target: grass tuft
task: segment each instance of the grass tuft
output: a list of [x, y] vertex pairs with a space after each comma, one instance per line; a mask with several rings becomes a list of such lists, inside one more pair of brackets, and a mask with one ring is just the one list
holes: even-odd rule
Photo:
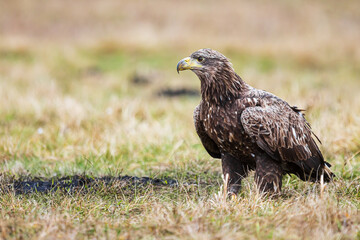
[[[176, 5], [166, 0], [142, 1], [72, 1], [71, 6], [55, 0], [34, 4], [28, 1], [16, 0], [1, 2], [0, 13], [1, 38], [0, 43], [0, 239], [270, 239], [360, 239], [360, 97], [359, 93], [360, 53], [358, 43], [360, 28], [358, 1], [295, 2], [237, 1], [191, 1]], [[220, 161], [211, 158], [203, 148], [195, 132], [192, 117], [193, 110], [200, 100], [197, 94], [200, 84], [195, 75], [189, 72], [176, 74], [176, 62], [202, 47], [210, 47], [220, 51], [230, 58], [238, 74], [252, 86], [269, 91], [297, 106], [306, 109], [306, 116], [315, 132], [322, 141], [321, 149], [336, 175], [334, 182], [323, 184], [303, 182], [294, 176], [284, 176], [282, 194], [275, 198], [257, 194], [252, 173], [244, 181], [237, 199], [229, 199], [222, 179]], [[116, 179], [124, 175], [162, 179], [166, 184], [131, 184]], [[16, 183], [24, 187], [27, 181], [35, 181], [39, 184], [48, 184], [54, 191], [31, 191], [27, 193], [16, 191]], [[169, 186], [172, 178], [179, 184], [175, 187]]]

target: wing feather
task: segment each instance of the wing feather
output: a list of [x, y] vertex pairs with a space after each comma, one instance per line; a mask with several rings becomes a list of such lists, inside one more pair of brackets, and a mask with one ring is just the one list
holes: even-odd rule
[[221, 154], [219, 149], [215, 142], [208, 136], [204, 128], [203, 122], [201, 121], [200, 116], [200, 105], [195, 108], [193, 117], [196, 130], [197, 133], [204, 147], [210, 155], [214, 158], [221, 158]]
[[273, 158], [279, 160], [290, 162], [304, 161], [314, 156], [318, 158], [323, 164], [323, 157], [312, 136], [312, 133], [309, 125], [301, 113], [293, 110], [290, 106], [285, 103], [280, 102], [272, 105], [249, 107], [245, 109], [241, 115], [241, 122], [245, 132], [255, 139], [258, 146]]

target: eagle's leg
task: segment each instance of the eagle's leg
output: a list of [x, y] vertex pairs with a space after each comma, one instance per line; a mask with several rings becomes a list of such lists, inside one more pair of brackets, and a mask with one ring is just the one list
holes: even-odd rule
[[247, 176], [249, 170], [247, 165], [244, 164], [236, 158], [229, 154], [226, 153], [221, 155], [223, 173], [225, 180], [228, 173], [228, 193], [232, 195], [236, 195], [240, 189], [241, 187], [241, 180]]
[[280, 164], [275, 161], [271, 158], [265, 154], [258, 156], [256, 156], [256, 162], [255, 181], [260, 192], [273, 193], [280, 193], [281, 191], [282, 181], [282, 177], [283, 173]]

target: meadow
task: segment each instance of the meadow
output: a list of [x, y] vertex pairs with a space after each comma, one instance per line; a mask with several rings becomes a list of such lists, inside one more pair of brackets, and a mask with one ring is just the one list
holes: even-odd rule
[[[5, 239], [354, 239], [360, 239], [360, 134], [360, 9], [357, 1], [298, 2], [228, 1], [221, 3], [214, 1], [182, 1], [181, 4], [163, 0], [148, 1], [48, 1], [39, 5], [23, 0], [0, 2], [0, 238]], [[302, 181], [293, 176], [284, 176], [282, 196], [272, 199], [257, 193], [252, 174], [244, 181], [237, 200], [231, 201], [225, 196], [220, 161], [210, 157], [202, 146], [194, 129], [192, 117], [193, 110], [200, 100], [198, 78], [191, 72], [176, 73], [176, 63], [199, 48], [210, 47], [218, 50], [230, 58], [238, 74], [252, 86], [269, 91], [297, 106], [306, 109], [306, 116], [314, 131], [322, 142], [321, 149], [336, 176], [334, 181], [324, 186]], [[19, 193], [14, 190], [14, 183], [32, 180], [55, 180], [70, 176], [80, 176], [85, 178], [116, 177], [124, 175], [176, 180], [178, 185], [130, 184], [114, 181], [109, 184], [98, 184], [48, 192]], [[167, 96], [164, 91], [191, 89], [191, 94]]]

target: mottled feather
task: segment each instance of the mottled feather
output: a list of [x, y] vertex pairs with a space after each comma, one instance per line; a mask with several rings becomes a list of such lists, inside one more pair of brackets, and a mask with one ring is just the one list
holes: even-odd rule
[[271, 93], [253, 88], [246, 83], [237, 75], [228, 59], [222, 54], [210, 49], [202, 49], [191, 54], [192, 61], [197, 61], [194, 68], [189, 68], [200, 78], [202, 100], [194, 112], [194, 121], [196, 130], [207, 152], [213, 157], [222, 159], [224, 175], [229, 174], [230, 178], [230, 184], [238, 183], [246, 174], [249, 169], [256, 169], [256, 181], [260, 188], [266, 191], [279, 191], [281, 187], [281, 176], [286, 173], [294, 173], [303, 180], [320, 181], [320, 175], [324, 173], [324, 181], [330, 181], [333, 175], [325, 163], [323, 156], [314, 139], [312, 131], [302, 112], [303, 110], [289, 104]]

